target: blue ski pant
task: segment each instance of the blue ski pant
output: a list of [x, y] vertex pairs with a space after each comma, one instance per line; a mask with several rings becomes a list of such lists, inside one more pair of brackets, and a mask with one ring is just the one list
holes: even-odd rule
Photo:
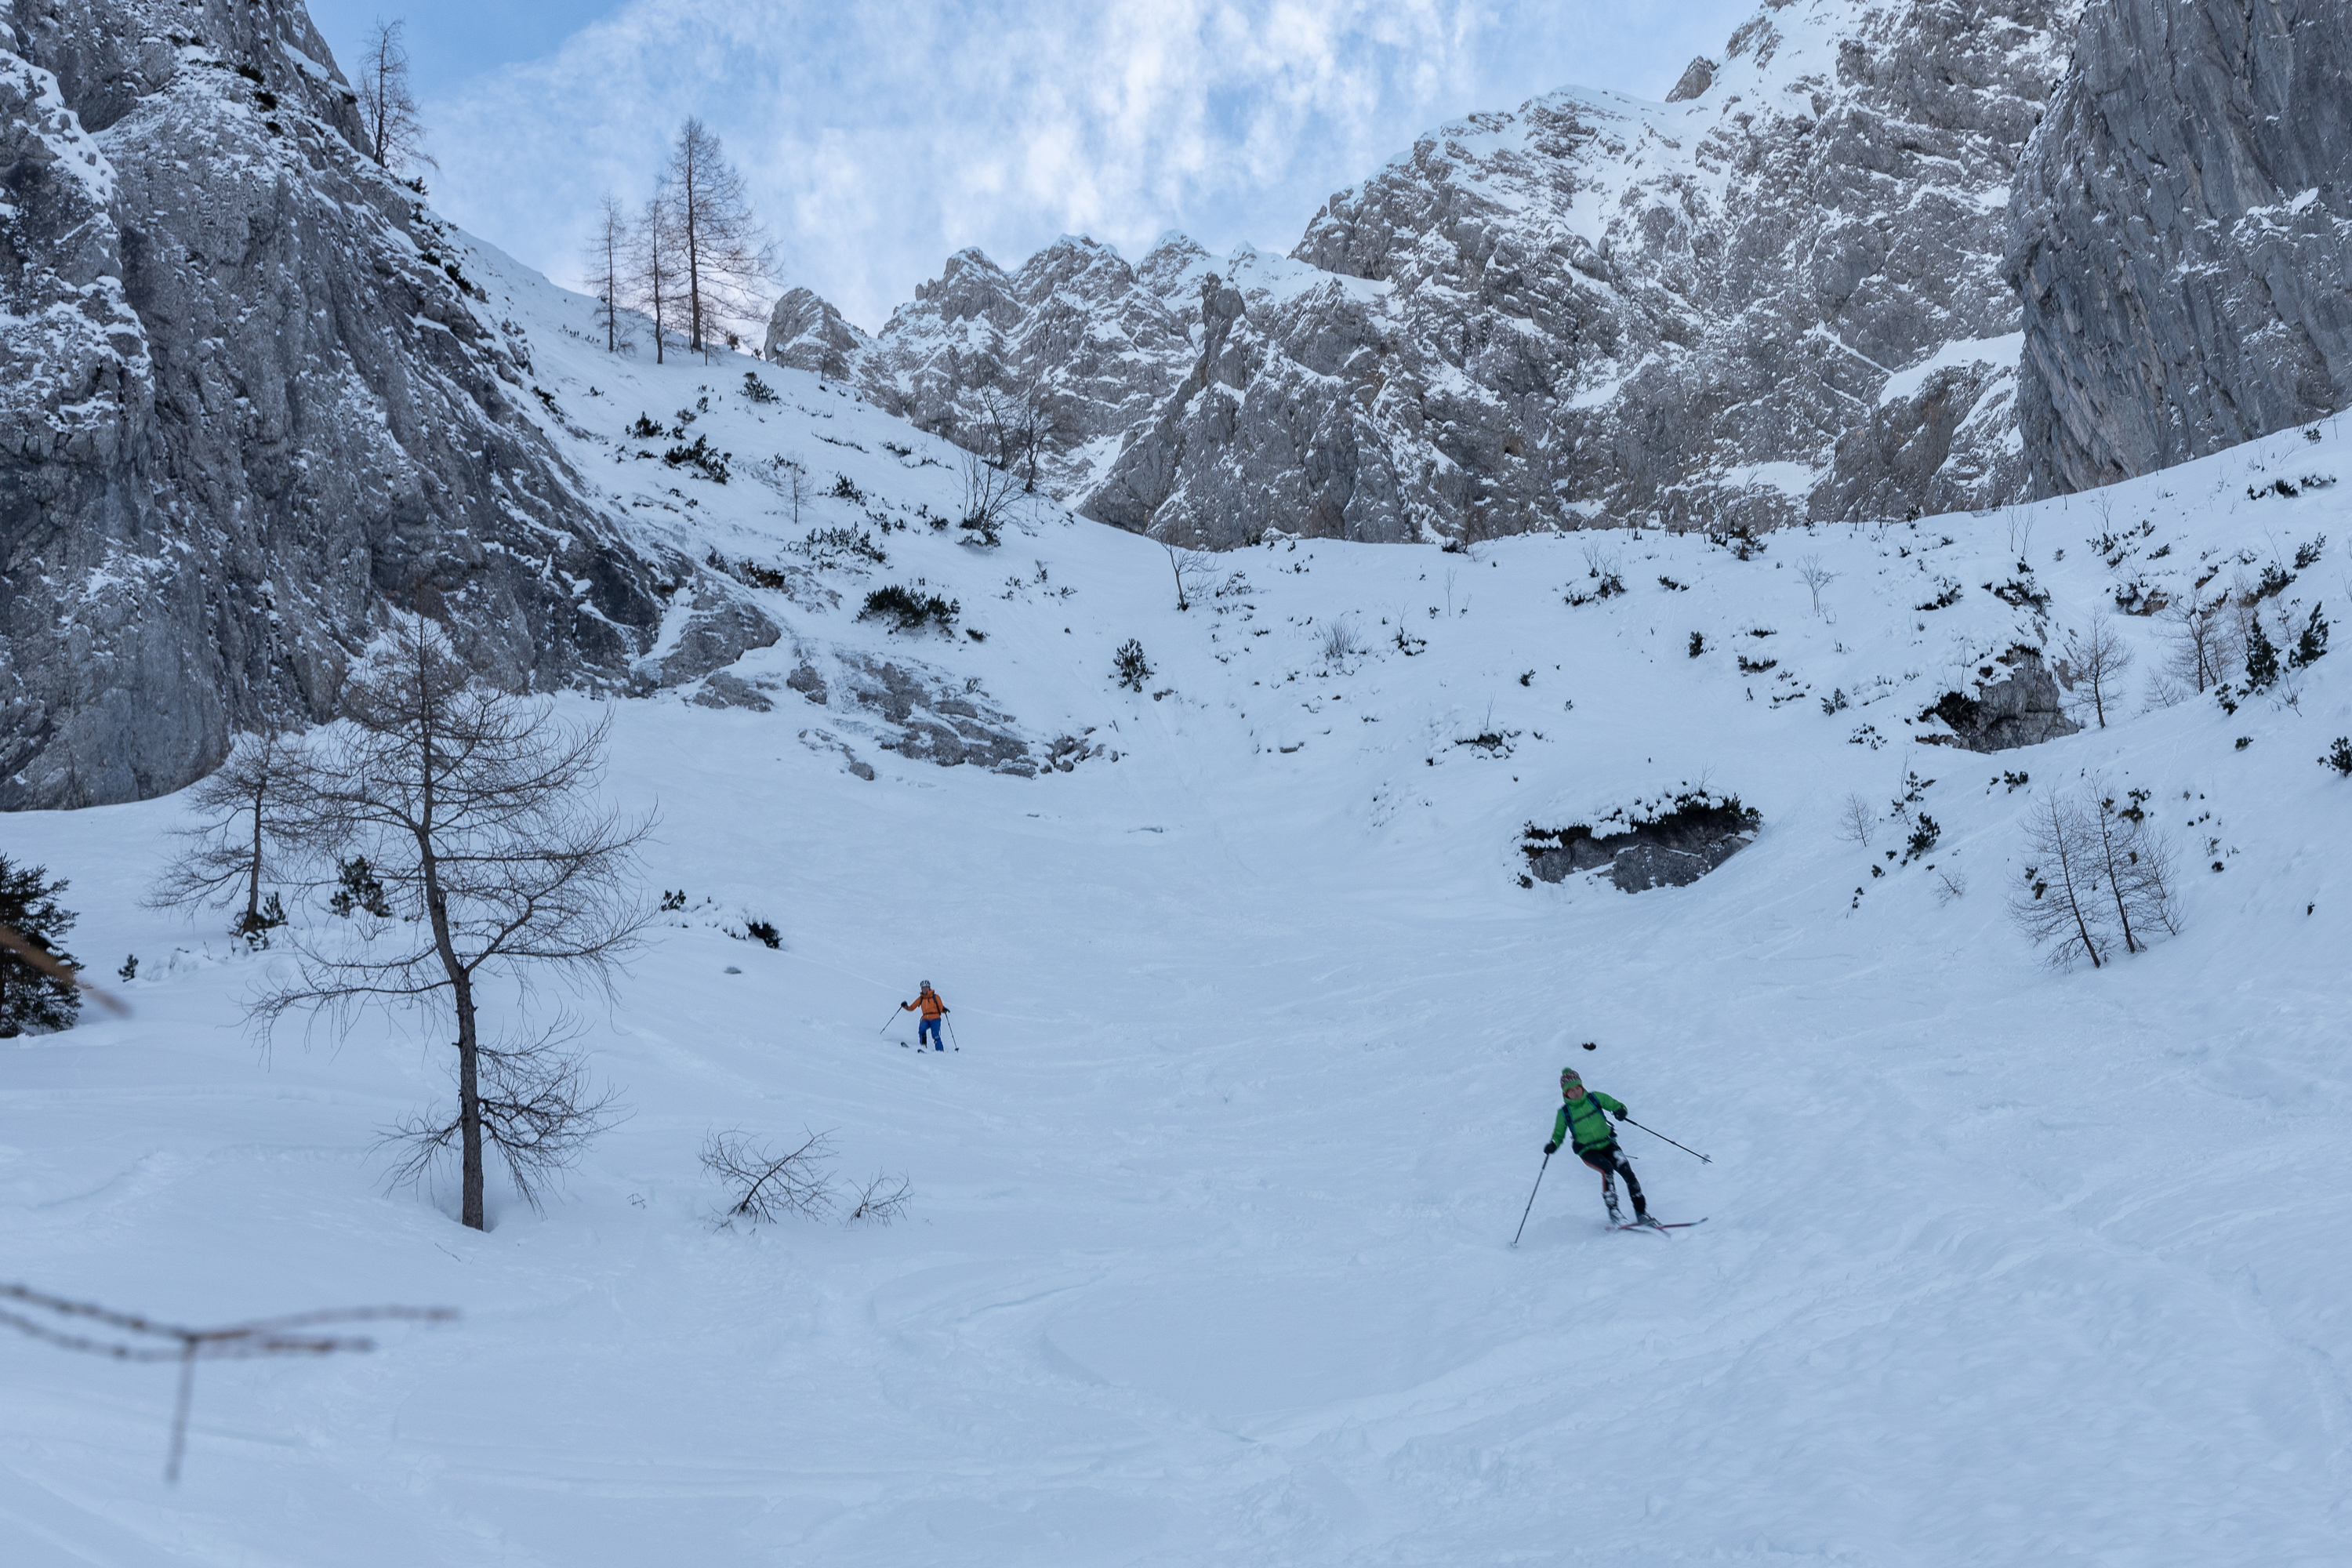
[[919, 1028], [919, 1049], [924, 1038], [929, 1037], [935, 1050], [943, 1050], [944, 1047], [940, 1043], [941, 1018], [924, 1018]]

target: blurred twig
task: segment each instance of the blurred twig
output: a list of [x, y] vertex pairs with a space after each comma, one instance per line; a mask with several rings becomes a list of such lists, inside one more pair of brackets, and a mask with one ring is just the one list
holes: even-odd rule
[[323, 1310], [214, 1328], [189, 1328], [45, 1293], [22, 1285], [0, 1284], [0, 1324], [59, 1348], [127, 1362], [179, 1363], [180, 1373], [165, 1473], [167, 1482], [177, 1483], [192, 1401], [194, 1367], [198, 1361], [371, 1352], [375, 1342], [365, 1336], [316, 1331], [365, 1321], [453, 1321], [458, 1315], [455, 1309], [390, 1306]]
[[40, 950], [12, 928], [0, 923], [0, 944], [41, 970], [90, 994], [110, 1011], [121, 1016], [129, 1016], [131, 1010], [128, 1005], [103, 988], [82, 978], [78, 968], [59, 961], [52, 955]]

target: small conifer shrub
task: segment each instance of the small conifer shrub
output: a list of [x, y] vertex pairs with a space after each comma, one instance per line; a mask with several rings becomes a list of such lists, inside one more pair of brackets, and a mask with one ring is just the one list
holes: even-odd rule
[[1117, 684], [1140, 693], [1152, 673], [1139, 641], [1130, 638], [1115, 653], [1114, 672]]

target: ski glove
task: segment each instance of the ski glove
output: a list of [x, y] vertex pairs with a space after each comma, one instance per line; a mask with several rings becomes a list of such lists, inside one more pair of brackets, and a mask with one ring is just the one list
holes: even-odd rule
[[1557, 1152], [1559, 1145], [1557, 1142], [1548, 1142], [1544, 1147], [1544, 1152], [1548, 1157]]
[[1613, 1113], [1616, 1121], [1622, 1123], [1626, 1121], [1630, 1113], [1625, 1110], [1621, 1110]]

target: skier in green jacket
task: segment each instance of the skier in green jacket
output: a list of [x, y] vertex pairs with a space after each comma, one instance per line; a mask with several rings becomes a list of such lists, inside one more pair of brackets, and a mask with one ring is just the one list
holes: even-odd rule
[[1612, 1177], [1622, 1174], [1633, 1202], [1636, 1225], [1653, 1225], [1639, 1182], [1619, 1145], [1605, 1111], [1623, 1121], [1629, 1111], [1622, 1103], [1605, 1094], [1587, 1089], [1575, 1069], [1562, 1068], [1560, 1079], [1564, 1103], [1557, 1115], [1551, 1140], [1544, 1148], [1548, 1157], [1568, 1141], [1583, 1163], [1601, 1173], [1604, 1198], [1612, 1224], [1622, 1223]]

